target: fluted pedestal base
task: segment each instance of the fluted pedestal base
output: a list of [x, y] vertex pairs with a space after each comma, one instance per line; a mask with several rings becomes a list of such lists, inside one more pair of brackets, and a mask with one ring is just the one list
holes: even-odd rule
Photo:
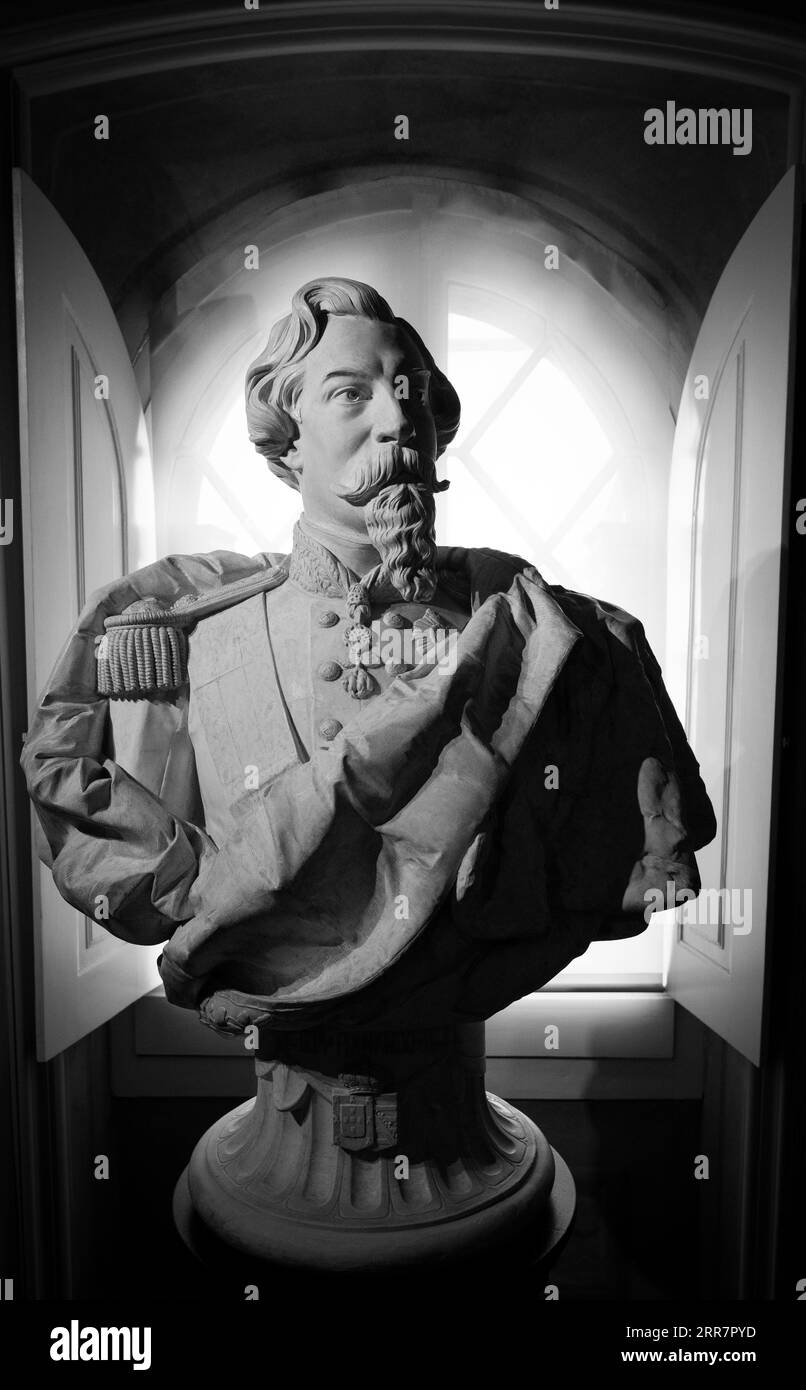
[[312, 1270], [402, 1269], [471, 1259], [535, 1237], [535, 1258], [560, 1241], [573, 1215], [573, 1181], [538, 1128], [520, 1111], [484, 1091], [484, 1025], [419, 1033], [264, 1035], [257, 1061], [257, 1095], [215, 1123], [198, 1143], [177, 1190], [175, 1209], [180, 1232], [191, 1246], [189, 1200], [206, 1233], [253, 1260]]

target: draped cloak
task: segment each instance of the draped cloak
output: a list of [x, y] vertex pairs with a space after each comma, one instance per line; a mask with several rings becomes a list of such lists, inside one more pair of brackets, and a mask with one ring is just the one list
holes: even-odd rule
[[[166, 942], [160, 966], [169, 1000], [200, 1011], [211, 1026], [235, 1032], [250, 1022], [295, 1029], [336, 1019], [340, 1026], [420, 1025], [487, 1017], [545, 983], [594, 940], [634, 935], [646, 927], [648, 897], [700, 890], [694, 851], [714, 838], [716, 821], [699, 770], [640, 622], [613, 605], [548, 584], [526, 561], [489, 551], [439, 548], [439, 575], [469, 609], [451, 668], [426, 663], [393, 679], [325, 747], [303, 748], [290, 727], [289, 704], [270, 654], [273, 640], [286, 640], [276, 596], [288, 579], [287, 557], [230, 554], [171, 556], [97, 590], [86, 603], [31, 721], [21, 760], [42, 832], [40, 853], [64, 899], [90, 916], [99, 893], [109, 904], [108, 930], [129, 942]], [[260, 707], [269, 713], [259, 784], [239, 786], [226, 830], [205, 827], [187, 715], [204, 641], [214, 662], [221, 632], [264, 604], [265, 634], [256, 628], [238, 660], [260, 674]], [[99, 694], [96, 655], [106, 619], [145, 599], [168, 607], [180, 599], [191, 618], [187, 679], [175, 690], [121, 701]]]

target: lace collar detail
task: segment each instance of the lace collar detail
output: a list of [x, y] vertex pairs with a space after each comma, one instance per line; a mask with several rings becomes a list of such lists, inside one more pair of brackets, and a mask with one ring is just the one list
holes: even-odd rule
[[[295, 523], [292, 552], [287, 562], [288, 576], [306, 591], [333, 598], [346, 598], [351, 587], [360, 582], [360, 578], [323, 545], [305, 532], [300, 524]], [[470, 560], [478, 554], [478, 560], [500, 561], [503, 569], [499, 582], [481, 588], [506, 591], [516, 573], [526, 567], [526, 562], [517, 557], [500, 555], [494, 552], [476, 552], [457, 547], [438, 547], [437, 569], [440, 586], [452, 597], [463, 605], [471, 606]], [[400, 602], [402, 595], [390, 584], [385, 584], [380, 591], [373, 589], [372, 602]]]
[[[294, 527], [292, 552], [288, 569], [289, 577], [307, 591], [335, 598], [346, 598], [351, 588], [361, 583], [361, 577], [343, 563], [330, 551], [306, 532], [298, 522]], [[372, 602], [392, 602], [401, 600], [401, 595], [389, 581], [372, 587]]]
[[307, 591], [335, 598], [344, 597], [352, 584], [359, 578], [331, 552], [305, 532], [297, 522], [293, 534], [293, 546], [288, 569], [289, 577]]

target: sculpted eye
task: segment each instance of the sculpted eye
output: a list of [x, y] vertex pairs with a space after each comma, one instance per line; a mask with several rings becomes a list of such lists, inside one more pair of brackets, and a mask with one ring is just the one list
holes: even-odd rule
[[412, 391], [411, 394], [417, 405], [424, 407], [430, 405], [430, 382], [431, 374], [429, 370], [422, 369], [411, 372]]

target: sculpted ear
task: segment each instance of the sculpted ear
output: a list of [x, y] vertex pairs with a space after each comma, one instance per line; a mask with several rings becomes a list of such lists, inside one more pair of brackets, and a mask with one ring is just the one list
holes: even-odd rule
[[292, 485], [298, 487], [303, 468], [299, 438], [291, 443], [287, 451], [282, 457], [280, 461], [283, 467], [291, 474], [295, 475], [295, 480], [289, 479]]

